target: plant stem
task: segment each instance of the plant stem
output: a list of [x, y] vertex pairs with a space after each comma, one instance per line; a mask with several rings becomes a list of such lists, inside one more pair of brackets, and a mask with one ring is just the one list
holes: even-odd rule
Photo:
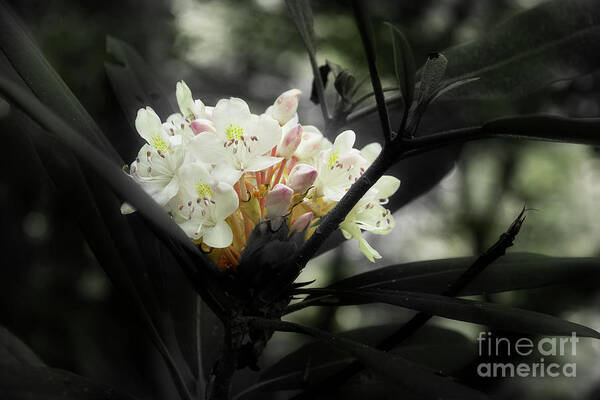
[[361, 0], [353, 0], [352, 4], [357, 25], [360, 34], [368, 64], [371, 81], [379, 115], [382, 129], [386, 143], [391, 142], [394, 138], [391, 128], [383, 91], [376, 65], [376, 55], [372, 38], [373, 36], [369, 24], [366, 11], [364, 8]]
[[298, 252], [295, 261], [299, 272], [315, 254], [320, 246], [327, 238], [332, 233], [337, 229], [339, 225], [345, 218], [348, 213], [354, 206], [396, 160], [398, 154], [388, 147], [384, 147], [380, 154], [372, 164], [354, 184], [334, 208], [324, 216], [322, 221], [313, 234], [303, 245]]

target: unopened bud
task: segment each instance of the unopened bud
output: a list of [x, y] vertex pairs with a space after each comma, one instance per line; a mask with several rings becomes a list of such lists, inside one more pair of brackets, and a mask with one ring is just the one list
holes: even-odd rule
[[299, 163], [294, 166], [290, 172], [286, 184], [296, 193], [305, 193], [313, 184], [316, 179], [318, 173], [316, 169], [311, 166], [307, 164]]
[[303, 214], [297, 218], [296, 219], [292, 224], [290, 228], [291, 233], [292, 232], [303, 232], [308, 226], [312, 220], [313, 216], [313, 212], [308, 212], [304, 214]]
[[276, 184], [273, 188], [267, 195], [266, 205], [267, 209], [267, 217], [270, 218], [276, 217], [280, 217], [286, 214], [290, 204], [291, 199], [293, 194], [293, 190], [287, 186], [283, 184]]
[[281, 141], [277, 148], [277, 155], [281, 157], [290, 158], [294, 153], [298, 147], [302, 139], [302, 125], [298, 124], [286, 131], [282, 137]]
[[289, 121], [293, 117], [297, 110], [299, 98], [301, 94], [301, 91], [297, 89], [291, 89], [281, 94], [276, 100], [271, 111], [271, 114], [273, 118], [279, 121], [280, 125], [283, 125]]
[[322, 150], [332, 146], [331, 144], [316, 127], [308, 125], [309, 126], [304, 125], [302, 131], [302, 139], [299, 146], [296, 150], [295, 155], [301, 160], [309, 160], [318, 154]]
[[196, 119], [190, 123], [190, 126], [195, 135], [204, 132], [211, 132], [215, 134], [216, 130], [212, 122], [208, 120], [204, 119]]

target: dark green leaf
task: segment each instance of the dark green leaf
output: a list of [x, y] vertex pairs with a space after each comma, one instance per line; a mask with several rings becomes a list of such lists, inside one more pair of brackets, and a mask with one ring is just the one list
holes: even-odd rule
[[134, 48], [121, 40], [108, 36], [106, 40], [106, 49], [112, 60], [105, 63], [105, 68], [109, 79], [127, 119], [135, 132], [134, 120], [138, 110], [149, 105], [164, 118], [172, 113], [177, 109], [169, 101], [158, 84], [158, 80], [150, 68]]
[[356, 342], [334, 334], [287, 322], [268, 320], [255, 320], [257, 327], [282, 331], [302, 333], [312, 336], [344, 351], [350, 354], [370, 369], [398, 385], [415, 392], [428, 399], [482, 399], [487, 397], [483, 394], [454, 382], [449, 378], [440, 376], [430, 369], [411, 362], [397, 355], [389, 354], [361, 343]]
[[69, 121], [74, 128], [84, 134], [86, 138], [106, 152], [114, 160], [120, 162], [120, 158], [97, 125], [57, 73], [53, 69], [19, 22], [17, 18], [5, 2], [0, 1], [0, 48], [11, 64], [26, 84], [39, 99], [65, 120]]
[[569, 336], [573, 333], [585, 337], [600, 338], [600, 333], [588, 327], [557, 318], [553, 316], [532, 311], [510, 307], [498, 304], [454, 298], [431, 294], [403, 291], [363, 289], [348, 290], [340, 289], [297, 289], [296, 292], [330, 294], [335, 297], [342, 299], [347, 298], [351, 301], [384, 303], [403, 307], [451, 319], [480, 324], [507, 331], [533, 334]]
[[[574, 258], [552, 257], [529, 253], [509, 253], [497, 260], [480, 274], [462, 291], [460, 295], [475, 295], [564, 284], [572, 282], [583, 282], [600, 278], [600, 258]], [[385, 267], [354, 276], [337, 282], [331, 288], [347, 289], [352, 288], [400, 290], [439, 294], [447, 288], [448, 282], [454, 282], [474, 261], [476, 257], [463, 257], [446, 259], [422, 261]]]
[[402, 96], [405, 104], [405, 109], [408, 109], [412, 103], [415, 87], [415, 74], [416, 70], [414, 58], [411, 47], [401, 30], [392, 24], [386, 24], [390, 27], [392, 35], [394, 56], [394, 64], [396, 77], [400, 87]]
[[177, 239], [191, 252], [199, 255], [201, 253], [193, 243], [156, 203], [139, 187], [135, 184], [122, 172], [121, 167], [109, 159], [42, 103], [24, 90], [13, 83], [4, 79], [0, 79], [0, 91], [11, 101], [23, 109], [40, 124], [53, 133], [78, 156], [80, 160], [86, 164], [99, 175], [118, 193], [160, 229]]
[[597, 69], [600, 65], [600, 58], [596, 56], [600, 51], [600, 3], [593, 0], [556, 0], [544, 2], [536, 7], [517, 14], [488, 32], [485, 36], [473, 42], [458, 46], [444, 51], [449, 61], [446, 78], [451, 81], [479, 76], [480, 80], [450, 93], [448, 97], [465, 99], [470, 98], [485, 99], [507, 97], [519, 97], [536, 91], [556, 81], [572, 79]]
[[48, 368], [30, 348], [0, 325], [0, 398], [4, 400], [18, 400], [39, 399], [52, 400], [56, 399], [77, 400], [133, 400], [133, 397], [119, 393], [107, 386], [95, 383], [87, 379], [62, 370]]
[[496, 136], [511, 137], [537, 140], [554, 141], [583, 144], [600, 145], [600, 118], [586, 118], [576, 119], [545, 115], [532, 115], [530, 116], [521, 116], [502, 118], [485, 123], [482, 128], [482, 135], [488, 134]]
[[58, 369], [33, 367], [29, 366], [6, 367], [0, 370], [0, 397], [4, 400], [27, 400], [32, 399], [55, 400], [134, 400], [132, 396], [120, 393], [105, 385], [97, 383], [83, 377]]
[[301, 37], [306, 48], [312, 56], [316, 51], [315, 45], [313, 25], [313, 15], [309, 0], [285, 0], [291, 17]]
[[208, 379], [216, 363], [220, 357], [225, 335], [222, 323], [203, 301], [199, 306], [198, 326], [199, 330], [200, 349], [201, 365], [204, 378]]
[[[245, 395], [258, 391], [273, 390], [286, 390], [299, 389], [320, 381], [337, 372], [352, 362], [354, 358], [345, 353], [331, 348], [325, 343], [319, 341], [305, 345], [284, 357], [263, 371], [257, 384], [245, 391]], [[423, 329], [420, 334], [408, 340], [391, 352], [406, 359], [433, 369], [450, 373], [465, 366], [475, 357], [474, 346], [465, 336], [454, 331], [442, 328], [428, 326]], [[343, 337], [373, 346], [397, 329], [397, 325], [384, 325], [358, 329], [342, 333]], [[453, 345], [447, 346], [450, 341]]]
[[5, 328], [0, 325], [0, 364], [3, 368], [11, 365], [16, 366], [24, 365], [32, 367], [45, 367], [45, 365], [41, 359], [24, 343]]

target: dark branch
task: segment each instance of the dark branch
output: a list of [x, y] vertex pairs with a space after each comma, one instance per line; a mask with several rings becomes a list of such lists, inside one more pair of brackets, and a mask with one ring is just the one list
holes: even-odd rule
[[326, 214], [316, 230], [299, 250], [295, 261], [298, 273], [316, 253], [319, 248], [331, 233], [335, 231], [351, 209], [376, 182], [397, 159], [398, 154], [393, 153], [389, 148], [384, 148], [375, 161], [353, 185], [336, 206], [330, 212]]
[[368, 63], [369, 71], [380, 119], [385, 141], [387, 143], [394, 139], [390, 123], [382, 87], [376, 65], [376, 55], [372, 38], [371, 30], [369, 28], [369, 23], [366, 10], [364, 8], [361, 0], [354, 0], [352, 1], [356, 21], [363, 45]]

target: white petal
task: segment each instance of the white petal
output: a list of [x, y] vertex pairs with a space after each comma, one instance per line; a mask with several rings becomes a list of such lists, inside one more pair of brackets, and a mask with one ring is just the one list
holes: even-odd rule
[[179, 108], [182, 114], [187, 117], [193, 117], [192, 113], [192, 109], [193, 101], [192, 94], [190, 89], [184, 81], [181, 81], [176, 83], [176, 97]]
[[375, 184], [372, 188], [377, 190], [377, 199], [385, 199], [391, 197], [398, 189], [400, 185], [400, 180], [393, 176], [387, 175], [383, 175]]
[[129, 203], [125, 202], [121, 205], [121, 206], [120, 210], [123, 215], [129, 214], [137, 211], [136, 210], [136, 209], [132, 207]]
[[382, 149], [382, 145], [376, 142], [373, 142], [362, 148], [360, 151], [361, 156], [366, 159], [369, 164], [372, 164], [377, 157], [380, 153]]
[[355, 133], [351, 130], [346, 130], [338, 135], [335, 140], [333, 146], [333, 151], [338, 153], [340, 156], [346, 153], [351, 150], [354, 144], [356, 137]]
[[207, 163], [213, 164], [217, 164], [231, 162], [231, 158], [229, 152], [223, 147], [224, 141], [218, 136], [209, 132], [204, 132], [196, 135], [191, 139], [188, 145], [188, 148], [191, 154], [198, 159]]
[[201, 238], [202, 221], [194, 218], [190, 220], [186, 220], [181, 223], [179, 223], [179, 227], [185, 232], [187, 236], [195, 240]]
[[149, 107], [144, 108], [146, 109], [139, 109], [135, 122], [136, 129], [142, 138], [144, 138], [149, 144], [153, 144], [152, 138], [157, 136], [162, 138], [166, 136], [160, 119], [153, 109]]
[[220, 182], [213, 186], [213, 198], [215, 202], [215, 216], [216, 220], [223, 220], [233, 213], [239, 207], [239, 199], [233, 187], [226, 183]]
[[215, 168], [211, 172], [212, 175], [215, 181], [220, 182], [224, 182], [229, 184], [233, 186], [240, 178], [242, 176], [243, 172], [235, 168], [231, 165], [223, 162], [223, 163], [216, 164]]
[[267, 168], [280, 162], [283, 158], [279, 157], [265, 156], [259, 156], [249, 160], [248, 164], [246, 166], [245, 171], [254, 172], [263, 170]]
[[242, 126], [250, 119], [250, 111], [248, 105], [244, 100], [237, 98], [232, 98], [228, 99], [222, 99], [218, 101], [212, 113], [213, 120], [218, 133], [224, 135], [230, 124]]
[[323, 187], [323, 196], [329, 200], [336, 201], [340, 201], [347, 191], [346, 192], [345, 188], [340, 186], [334, 187], [328, 185]]
[[375, 259], [380, 259], [382, 258], [380, 254], [372, 247], [370, 245], [365, 239], [361, 237], [359, 240], [359, 248], [364, 255], [372, 262], [375, 262], [374, 258]]
[[229, 225], [224, 221], [220, 221], [213, 227], [206, 229], [206, 230], [203, 236], [203, 241], [206, 245], [217, 248], [225, 248], [232, 244], [233, 238], [233, 234], [231, 229]]
[[183, 165], [179, 171], [179, 178], [181, 187], [187, 197], [194, 199], [200, 195], [197, 192], [197, 184], [209, 185], [209, 186], [214, 184], [214, 179], [205, 166], [199, 162]]
[[272, 148], [280, 143], [282, 135], [282, 130], [278, 122], [269, 116], [264, 115], [249, 122], [246, 127], [247, 132], [246, 136], [250, 137], [255, 136], [258, 138], [258, 142], [252, 142], [251, 146], [252, 152], [256, 155], [261, 155], [271, 150]]
[[153, 196], [154, 200], [162, 206], [165, 206], [177, 193], [179, 189], [179, 183], [177, 177], [173, 177], [167, 185], [158, 193]]

